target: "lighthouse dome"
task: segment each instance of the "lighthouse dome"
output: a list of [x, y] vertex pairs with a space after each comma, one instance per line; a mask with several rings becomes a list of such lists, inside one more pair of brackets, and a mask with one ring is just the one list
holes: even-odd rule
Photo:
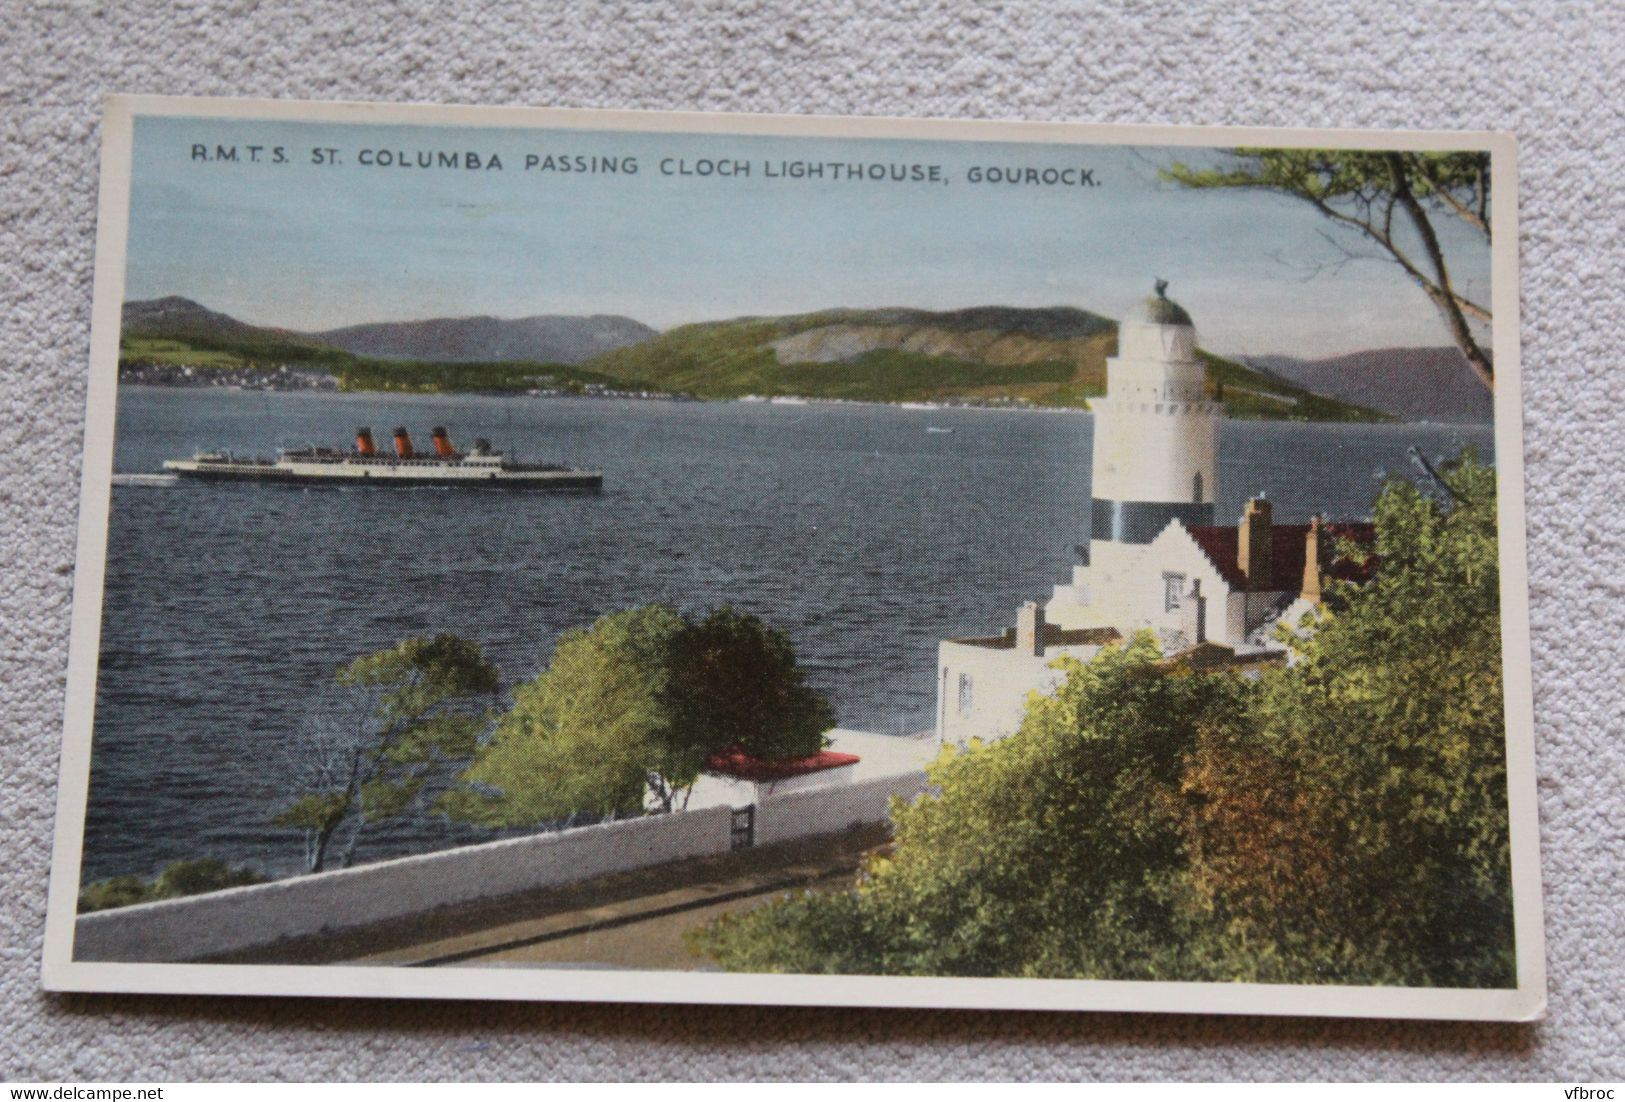
[[1167, 297], [1167, 281], [1158, 279], [1156, 283], [1156, 293], [1143, 300], [1124, 315], [1119, 330], [1119, 358], [1131, 361], [1189, 361], [1195, 358], [1195, 336], [1193, 320], [1185, 309]]
[[1168, 280], [1158, 278], [1154, 283], [1155, 294], [1146, 298], [1129, 311], [1123, 320], [1124, 324], [1194, 326], [1191, 317], [1183, 308], [1167, 297]]
[[1162, 294], [1147, 297], [1130, 310], [1123, 319], [1124, 323], [1193, 326], [1192, 319], [1185, 309]]

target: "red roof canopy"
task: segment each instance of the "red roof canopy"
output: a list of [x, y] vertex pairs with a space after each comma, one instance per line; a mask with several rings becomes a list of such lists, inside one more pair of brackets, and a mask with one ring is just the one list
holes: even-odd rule
[[778, 780], [856, 764], [861, 759], [856, 755], [825, 750], [816, 754], [800, 758], [767, 760], [758, 758], [736, 751], [712, 755], [707, 759], [706, 771], [755, 782]]

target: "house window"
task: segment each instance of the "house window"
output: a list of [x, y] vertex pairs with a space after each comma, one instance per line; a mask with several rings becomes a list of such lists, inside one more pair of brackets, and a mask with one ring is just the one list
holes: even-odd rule
[[973, 701], [973, 681], [971, 675], [962, 673], [959, 677], [958, 684], [958, 711], [961, 716], [968, 714], [972, 707]]
[[1174, 611], [1180, 608], [1185, 579], [1184, 574], [1164, 573], [1163, 577], [1165, 588], [1165, 611]]

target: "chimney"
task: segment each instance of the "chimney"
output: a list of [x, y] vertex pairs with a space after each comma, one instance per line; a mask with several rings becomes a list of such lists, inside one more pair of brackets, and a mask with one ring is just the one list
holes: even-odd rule
[[1271, 552], [1271, 506], [1267, 499], [1261, 494], [1247, 502], [1238, 528], [1238, 568], [1247, 579], [1249, 591], [1260, 591], [1268, 589], [1272, 575]]
[[376, 456], [376, 449], [370, 427], [361, 427], [356, 430], [356, 449], [359, 455], [366, 457]]
[[432, 431], [431, 439], [437, 456], [443, 459], [453, 459], [456, 454], [446, 429], [442, 426], [436, 426]]
[[414, 456], [412, 444], [407, 430], [403, 425], [393, 430], [394, 445], [398, 458], [411, 460]]
[[1319, 606], [1322, 599], [1321, 554], [1321, 544], [1323, 532], [1323, 523], [1321, 515], [1317, 514], [1312, 517], [1306, 537], [1305, 550], [1305, 561], [1300, 598]]
[[1017, 615], [1015, 646], [1018, 652], [1040, 657], [1044, 654], [1043, 638], [1045, 633], [1045, 621], [1043, 609], [1035, 601], [1026, 601], [1019, 607]]

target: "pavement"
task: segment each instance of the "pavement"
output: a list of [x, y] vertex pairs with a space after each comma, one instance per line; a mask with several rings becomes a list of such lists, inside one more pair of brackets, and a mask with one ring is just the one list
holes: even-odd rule
[[474, 965], [579, 965], [658, 970], [700, 970], [709, 964], [686, 946], [685, 933], [724, 914], [749, 909], [787, 891], [837, 891], [851, 885], [866, 855], [890, 844], [888, 824], [870, 824], [839, 833], [628, 871], [566, 885], [441, 909], [418, 916], [282, 942], [214, 959], [234, 963], [339, 963], [401, 966]]

